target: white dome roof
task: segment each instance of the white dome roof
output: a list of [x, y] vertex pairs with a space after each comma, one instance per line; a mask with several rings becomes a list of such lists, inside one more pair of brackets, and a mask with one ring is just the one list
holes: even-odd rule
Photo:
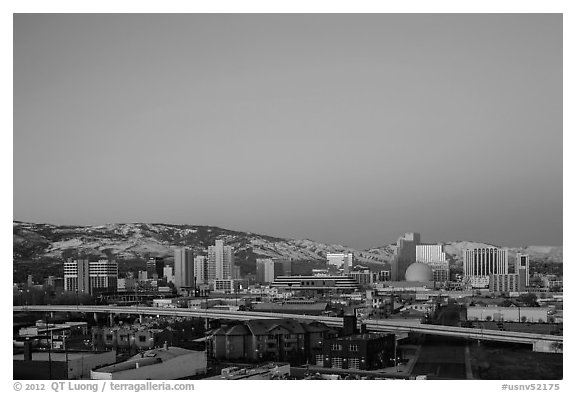
[[432, 270], [430, 266], [423, 263], [417, 262], [410, 265], [407, 269], [405, 275], [406, 281], [416, 282], [431, 281], [433, 280], [433, 274]]

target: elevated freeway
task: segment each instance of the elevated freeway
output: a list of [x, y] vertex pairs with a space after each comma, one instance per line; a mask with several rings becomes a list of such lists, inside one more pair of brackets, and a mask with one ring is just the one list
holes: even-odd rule
[[[103, 306], [81, 305], [29, 305], [27, 306], [13, 306], [13, 312], [68, 312], [139, 315], [193, 317], [211, 319], [222, 319], [241, 320], [290, 318], [309, 322], [316, 321], [324, 323], [329, 326], [342, 327], [344, 318], [294, 314], [204, 309], [170, 308], [138, 306], [115, 306], [107, 305]], [[469, 328], [423, 324], [407, 321], [373, 320], [364, 320], [368, 331], [381, 332], [412, 333], [428, 334], [442, 336], [458, 337], [469, 339], [515, 343], [532, 344], [534, 350], [549, 348], [555, 349], [562, 346], [563, 336], [520, 332], [502, 331], [473, 328]]]

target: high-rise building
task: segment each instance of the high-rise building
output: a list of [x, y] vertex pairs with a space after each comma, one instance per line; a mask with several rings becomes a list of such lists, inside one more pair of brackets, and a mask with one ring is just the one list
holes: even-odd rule
[[103, 259], [96, 261], [89, 261], [86, 259], [67, 261], [64, 264], [64, 287], [65, 291], [69, 291], [87, 294], [92, 294], [96, 291], [114, 291], [117, 289], [118, 273], [118, 266], [117, 262]]
[[327, 253], [327, 264], [338, 268], [342, 268], [345, 272], [349, 272], [354, 264], [354, 255], [350, 251], [345, 253]]
[[64, 263], [64, 290], [66, 291], [90, 294], [90, 285], [89, 262], [87, 259], [81, 259], [79, 260], [69, 260]]
[[271, 258], [258, 258], [256, 261], [256, 281], [261, 284], [272, 283], [277, 276], [283, 275], [282, 264], [276, 262]]
[[281, 275], [288, 276], [292, 275], [292, 259], [290, 258], [272, 258], [275, 263], [278, 263], [282, 265], [282, 271]]
[[163, 271], [163, 278], [164, 276], [167, 282], [172, 282], [173, 284], [174, 280], [173, 267], [171, 266], [164, 266]]
[[529, 284], [529, 255], [525, 254], [517, 253], [516, 258], [515, 273], [519, 275], [520, 279], [520, 287], [523, 291]]
[[153, 279], [163, 278], [164, 259], [160, 257], [151, 257], [147, 262], [147, 272], [148, 278]]
[[416, 247], [416, 262], [421, 262], [423, 263], [441, 261], [446, 261], [446, 255], [441, 244], [417, 244]]
[[276, 277], [281, 276], [290, 276], [292, 273], [292, 260], [289, 258], [258, 258], [256, 261], [256, 282], [263, 284], [266, 283], [272, 283]]
[[416, 246], [416, 262], [424, 263], [431, 267], [433, 274], [433, 280], [439, 282], [449, 281], [449, 263], [443, 250], [442, 244], [420, 244]]
[[211, 282], [217, 279], [221, 280], [232, 279], [232, 267], [234, 263], [233, 252], [233, 247], [229, 246], [225, 246], [223, 240], [216, 240], [214, 246], [208, 246], [208, 280]]
[[196, 282], [196, 285], [204, 284], [208, 284], [208, 266], [207, 261], [205, 256], [196, 256], [194, 259], [194, 274]]
[[192, 250], [186, 247], [175, 249], [174, 260], [174, 283], [177, 290], [186, 289], [190, 289], [194, 287], [194, 263]]
[[508, 274], [508, 250], [494, 247], [467, 249], [463, 251], [463, 272], [464, 278], [471, 282], [476, 287], [489, 285], [489, 275], [495, 275]]
[[420, 233], [406, 233], [397, 240], [396, 248], [394, 257], [391, 263], [391, 281], [400, 281], [404, 280], [406, 270], [412, 263], [416, 262], [416, 247], [420, 242]]
[[93, 294], [95, 290], [106, 291], [117, 291], [118, 269], [118, 265], [116, 261], [112, 261], [105, 259], [101, 259], [101, 260], [89, 262], [90, 290]]

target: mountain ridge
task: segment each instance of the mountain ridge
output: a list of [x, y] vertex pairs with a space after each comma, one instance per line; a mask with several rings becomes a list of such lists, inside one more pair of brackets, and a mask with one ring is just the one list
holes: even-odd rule
[[[65, 259], [80, 253], [93, 256], [127, 259], [154, 256], [172, 258], [174, 248], [185, 246], [193, 248], [195, 253], [201, 253], [218, 238], [235, 248], [236, 257], [240, 260], [253, 260], [258, 257], [289, 257], [295, 260], [321, 261], [326, 259], [326, 252], [354, 252], [358, 264], [387, 264], [392, 260], [395, 250], [395, 244], [387, 245], [361, 250], [342, 245], [321, 243], [308, 239], [289, 239], [243, 231], [231, 230], [214, 226], [205, 226], [182, 224], [144, 223], [120, 223], [93, 226], [41, 224], [13, 220], [13, 260]], [[525, 247], [506, 247], [512, 252], [527, 252], [531, 257], [555, 263], [562, 263], [562, 246], [527, 246]], [[452, 264], [461, 265], [463, 248], [492, 247], [493, 245], [480, 242], [458, 241], [438, 243], [443, 245], [448, 258]]]

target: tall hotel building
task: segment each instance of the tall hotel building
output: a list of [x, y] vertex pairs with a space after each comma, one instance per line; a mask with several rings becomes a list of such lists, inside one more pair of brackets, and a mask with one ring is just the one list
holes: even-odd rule
[[529, 286], [529, 255], [525, 254], [517, 253], [516, 255], [515, 274], [519, 275], [520, 288], [524, 288]]
[[194, 259], [194, 276], [197, 284], [208, 284], [208, 267], [207, 260], [205, 256], [196, 256]]
[[147, 275], [149, 279], [155, 279], [162, 278], [163, 276], [164, 263], [164, 259], [159, 257], [151, 257], [147, 262], [146, 267], [147, 271]]
[[90, 294], [89, 267], [89, 261], [86, 259], [81, 259], [79, 260], [69, 260], [64, 263], [64, 290], [66, 291]]
[[229, 246], [225, 246], [223, 240], [216, 240], [214, 246], [208, 246], [208, 280], [211, 282], [215, 280], [232, 279], [233, 253], [233, 247]]
[[64, 287], [65, 291], [69, 291], [88, 294], [93, 294], [95, 290], [108, 291], [116, 291], [118, 280], [118, 266], [117, 262], [103, 259], [96, 261], [89, 261], [85, 259], [69, 261], [64, 262]]
[[406, 270], [410, 265], [416, 261], [416, 246], [420, 244], [420, 233], [406, 233], [397, 240], [395, 256], [391, 262], [391, 281], [400, 281], [404, 280]]
[[463, 251], [463, 271], [464, 277], [468, 279], [474, 287], [487, 287], [489, 284], [489, 276], [495, 274], [508, 274], [508, 250], [494, 247], [469, 249]]
[[194, 263], [192, 250], [186, 247], [174, 249], [174, 284], [177, 290], [184, 288], [187, 289], [194, 287]]
[[442, 282], [449, 281], [449, 263], [446, 258], [446, 254], [442, 249], [442, 245], [436, 244], [423, 244], [419, 245], [416, 245], [416, 262], [424, 263], [431, 267], [433, 274], [433, 280], [435, 281]]

